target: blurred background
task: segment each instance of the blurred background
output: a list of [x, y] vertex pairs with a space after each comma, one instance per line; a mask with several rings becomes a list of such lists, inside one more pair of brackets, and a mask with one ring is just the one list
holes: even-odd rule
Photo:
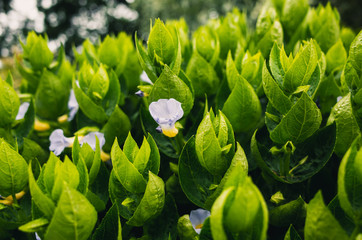
[[[94, 42], [108, 34], [124, 31], [132, 35], [137, 31], [141, 38], [146, 39], [149, 32], [150, 19], [158, 17], [163, 20], [184, 17], [191, 31], [203, 24], [209, 19], [221, 16], [235, 7], [246, 11], [252, 23], [256, 20], [260, 9], [265, 0], [112, 0], [108, 1], [103, 0], [0, 0], [0, 56], [3, 60], [0, 64], [6, 64], [6, 59], [21, 49], [18, 40], [19, 38], [25, 41], [27, 32], [33, 30], [39, 33], [47, 33], [51, 50], [55, 51], [63, 42], [68, 55], [72, 55], [72, 44], [78, 46], [87, 38]], [[357, 31], [362, 28], [362, 0], [331, 0], [332, 5], [337, 7], [341, 15], [342, 24], [348, 26]], [[311, 0], [310, 4], [316, 7], [319, 3], [326, 4], [327, 0]]]

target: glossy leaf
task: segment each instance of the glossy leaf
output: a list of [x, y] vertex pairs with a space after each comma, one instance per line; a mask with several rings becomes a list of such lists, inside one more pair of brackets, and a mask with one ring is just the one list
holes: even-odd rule
[[305, 226], [304, 231], [304, 235], [306, 240], [313, 239], [330, 239], [330, 236], [333, 236], [335, 238], [343, 240], [346, 239], [350, 239], [346, 233], [339, 224], [327, 207], [325, 206], [321, 192], [319, 191], [315, 196], [309, 203], [307, 209], [307, 214]]
[[362, 194], [360, 190], [362, 187], [362, 151], [360, 147], [360, 137], [357, 137], [348, 150], [344, 156], [341, 162], [338, 173], [338, 197], [342, 208], [354, 221], [356, 225], [361, 225], [362, 207]]
[[296, 144], [302, 142], [309, 137], [313, 135], [314, 132], [318, 130], [322, 119], [320, 111], [316, 105], [312, 100], [307, 94], [303, 92], [302, 95], [296, 103], [292, 107], [288, 113], [283, 117], [281, 121], [270, 133], [270, 137], [274, 142], [282, 144], [286, 143], [287, 141], [291, 141]]
[[12, 149], [10, 145], [2, 139], [0, 139], [0, 167], [1, 171], [0, 180], [0, 194], [5, 197], [10, 195], [14, 195], [24, 189], [28, 182], [28, 174], [27, 169], [28, 165], [22, 156], [13, 149]]
[[117, 178], [128, 191], [135, 193], [140, 193], [145, 191], [147, 182], [146, 181], [141, 174], [135, 167], [127, 158], [123, 151], [119, 147], [117, 139], [116, 139], [113, 145], [111, 153], [111, 157], [113, 162], [114, 171]]
[[69, 187], [65, 184], [57, 206], [54, 212], [53, 216], [45, 234], [45, 239], [86, 239], [90, 236], [95, 225], [97, 220], [97, 214], [94, 208], [84, 196], [74, 189]]
[[144, 195], [132, 217], [126, 223], [132, 226], [141, 226], [147, 221], [151, 218], [156, 216], [162, 211], [165, 201], [165, 196], [164, 183], [162, 179], [155, 175], [151, 172], [149, 172], [149, 179], [145, 191]]

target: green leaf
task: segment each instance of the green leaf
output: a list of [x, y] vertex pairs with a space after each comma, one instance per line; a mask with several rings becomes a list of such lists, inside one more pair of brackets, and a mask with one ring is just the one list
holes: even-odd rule
[[362, 70], [362, 49], [361, 45], [362, 41], [362, 31], [360, 31], [351, 44], [349, 52], [349, 59], [351, 64], [356, 71], [359, 76], [361, 76]]
[[52, 62], [53, 58], [53, 54], [50, 50], [47, 45], [47, 36], [45, 39], [41, 36], [36, 36], [36, 40], [29, 47], [28, 45], [30, 45], [27, 40], [27, 45], [27, 46], [29, 50], [28, 55], [29, 60], [32, 66], [35, 70], [41, 70], [45, 67], [48, 67], [51, 62]]
[[330, 202], [328, 205], [328, 208], [339, 223], [347, 233], [349, 235], [351, 235], [353, 232], [355, 228], [355, 225], [353, 219], [349, 217], [345, 211], [341, 207], [338, 195], [336, 195]]
[[189, 218], [189, 215], [185, 214], [187, 215], [184, 215], [178, 219], [177, 226], [178, 238], [179, 236], [180, 240], [198, 240], [198, 235], [195, 230], [194, 230], [191, 222]]
[[177, 39], [176, 48], [175, 54], [176, 53], [172, 62], [170, 66], [170, 67], [175, 74], [178, 75], [181, 69], [182, 57], [182, 52], [180, 40], [177, 32], [176, 31], [177, 35]]
[[155, 83], [150, 94], [149, 98], [149, 102], [154, 102], [160, 99], [168, 99], [173, 98], [180, 102], [184, 111], [185, 116], [190, 112], [193, 106], [193, 98], [192, 93], [190, 89], [185, 82], [180, 79], [166, 64], [160, 76]]
[[79, 174], [79, 183], [77, 189], [78, 191], [84, 195], [86, 195], [86, 194], [88, 190], [89, 181], [89, 177], [86, 164], [85, 163], [82, 157], [81, 156], [76, 166]]
[[88, 190], [86, 194], [86, 197], [88, 200], [94, 207], [97, 212], [100, 212], [106, 209], [106, 202], [103, 201], [98, 195], [94, 193], [90, 190]]
[[289, 93], [294, 92], [299, 86], [308, 85], [314, 71], [318, 64], [318, 59], [316, 49], [313, 43], [309, 42], [301, 48], [295, 57], [292, 64], [286, 72], [284, 77], [283, 86], [285, 90]]
[[[292, 106], [292, 102], [290, 100], [284, 93], [280, 87], [270, 74], [265, 61], [263, 68], [263, 86], [265, 94], [267, 97], [271, 105], [282, 114], [287, 114], [289, 110], [290, 110]], [[270, 64], [272, 64], [271, 62], [273, 61], [272, 56], [270, 59]], [[276, 69], [276, 67], [271, 67], [271, 69]], [[278, 70], [274, 70], [275, 73]], [[273, 63], [276, 64], [278, 63]]]
[[266, 237], [268, 225], [268, 212], [266, 204], [262, 195], [256, 185], [254, 185], [249, 177], [247, 177], [240, 181], [239, 186], [235, 190], [234, 195], [224, 206], [226, 209], [226, 213], [223, 217], [224, 226], [232, 233], [237, 233], [240, 239], [265, 239]]
[[308, 1], [309, 0], [285, 0], [281, 16], [281, 22], [285, 31], [288, 35], [292, 35], [292, 34], [302, 22], [308, 11], [309, 6]]
[[117, 178], [122, 184], [125, 189], [130, 192], [135, 193], [141, 193], [145, 191], [147, 185], [146, 181], [141, 174], [135, 167], [127, 158], [123, 151], [119, 147], [117, 139], [114, 142], [111, 153], [111, 156], [113, 163], [114, 172]]
[[339, 156], [343, 156], [348, 149], [351, 145], [354, 139], [360, 134], [360, 130], [356, 119], [353, 113], [351, 101], [351, 95], [350, 93], [344, 97], [339, 101], [336, 104], [333, 108], [330, 114], [327, 123], [328, 126], [334, 122], [336, 123], [337, 131], [337, 136], [336, 140], [335, 153], [339, 155]]
[[283, 227], [289, 226], [290, 224], [297, 225], [304, 223], [305, 218], [306, 214], [306, 209], [307, 205], [304, 201], [300, 195], [298, 199], [294, 200], [282, 205], [278, 206], [274, 208], [269, 211], [269, 216], [270, 224], [274, 226]]
[[167, 194], [165, 200], [165, 204], [161, 213], [154, 219], [148, 223], [144, 224], [145, 231], [152, 239], [156, 240], [171, 239], [176, 240], [177, 236], [177, 224], [179, 216], [178, 217], [177, 207], [174, 199], [171, 194]]
[[325, 52], [338, 41], [340, 33], [339, 18], [339, 14], [333, 10], [330, 3], [328, 3], [325, 8], [320, 5], [317, 9], [312, 9], [309, 19], [309, 29], [313, 38], [317, 41], [323, 51]]
[[307, 214], [305, 226], [304, 230], [305, 238], [306, 240], [313, 239], [330, 239], [331, 236], [336, 239], [346, 240], [350, 238], [348, 236], [339, 224], [327, 207], [325, 206], [321, 192], [319, 191], [315, 196], [309, 203], [307, 209]]
[[6, 79], [5, 78], [5, 82], [7, 82], [12, 88], [13, 86], [13, 81], [14, 83], [13, 77], [9, 69]]
[[136, 156], [133, 160], [133, 164], [137, 170], [141, 173], [143, 173], [148, 163], [151, 151], [150, 146], [148, 142], [144, 136], [143, 141], [143, 142]]
[[23, 145], [22, 149], [21, 154], [28, 164], [31, 161], [29, 160], [37, 159], [42, 164], [46, 162], [48, 158], [48, 153], [38, 144], [34, 141], [31, 140], [27, 138], [23, 138]]
[[336, 131], [335, 123], [331, 125], [323, 128], [318, 131], [311, 137], [307, 139], [302, 143], [295, 145], [295, 151], [290, 157], [289, 174], [286, 176], [281, 176], [279, 163], [284, 156], [277, 154], [273, 155], [270, 150], [275, 144], [269, 138], [266, 130], [262, 129], [261, 131], [255, 132], [251, 140], [251, 149], [253, 157], [261, 169], [278, 181], [286, 183], [292, 183], [301, 182], [313, 176], [323, 168], [331, 156], [335, 145]]
[[259, 99], [253, 88], [244, 78], [240, 76], [233, 89], [230, 95], [226, 101], [223, 107], [222, 111], [228, 119], [232, 125], [233, 129], [236, 133], [249, 131], [255, 128], [259, 122], [261, 115], [261, 107]]
[[138, 59], [140, 64], [142, 68], [147, 74], [147, 75], [153, 83], [154, 82], [156, 81], [158, 77], [156, 73], [156, 71], [153, 66], [153, 62], [151, 60], [146, 51], [139, 40], [138, 41], [137, 33], [135, 33], [135, 42], [137, 53]]
[[264, 60], [260, 52], [259, 52], [252, 56], [248, 51], [247, 51], [242, 61], [242, 65], [241, 76], [245, 78], [252, 86], [259, 96], [260, 95], [262, 94], [261, 89], [262, 91], [262, 68]]
[[160, 167], [160, 155], [159, 150], [155, 141], [150, 133], [148, 133], [147, 140], [150, 146], [151, 150], [151, 151], [148, 163], [146, 169], [154, 173], [154, 174], [158, 174]]
[[246, 176], [248, 172], [248, 164], [247, 159], [245, 153], [243, 149], [237, 141], [237, 150], [235, 154], [227, 171], [226, 172], [218, 185], [216, 190], [212, 192], [212, 195], [208, 196], [203, 207], [203, 208], [207, 209], [211, 209], [212, 206], [215, 200], [222, 192], [224, 188], [228, 186], [229, 182], [231, 182], [234, 177], [240, 178], [240, 176]]
[[155, 23], [150, 32], [149, 38], [148, 41], [148, 53], [151, 58], [151, 60], [155, 58], [156, 56], [160, 57], [162, 62], [166, 64], [170, 64], [172, 61], [175, 54], [175, 44], [173, 40], [172, 36], [164, 24], [160, 19], [155, 19]]
[[302, 240], [302, 239], [299, 235], [298, 233], [293, 226], [294, 225], [290, 225], [290, 226], [284, 238], [284, 240]]
[[60, 116], [66, 112], [69, 95], [69, 89], [64, 84], [58, 76], [48, 70], [44, 70], [39, 83], [37, 90], [35, 94], [35, 102], [36, 114], [42, 118], [52, 120], [56, 120]]
[[215, 94], [218, 88], [220, 81], [212, 65], [208, 62], [195, 51], [194, 51], [191, 58], [188, 63], [186, 71], [186, 75], [191, 79], [193, 86], [195, 90], [195, 94], [198, 98], [204, 96], [204, 94], [211, 95]]
[[99, 172], [101, 165], [101, 150], [99, 144], [99, 140], [97, 136], [96, 137], [96, 149], [93, 156], [90, 169], [88, 167], [89, 175], [89, 184], [92, 184], [95, 180]]
[[220, 44], [218, 39], [215, 33], [210, 27], [206, 26], [200, 26], [193, 34], [193, 38], [194, 52], [196, 52], [200, 54], [200, 56], [213, 66], [214, 66], [219, 56], [220, 48]]
[[23, 157], [19, 154], [13, 149], [11, 147], [6, 141], [0, 138], [0, 167], [1, 171], [0, 180], [0, 195], [6, 197], [10, 195], [14, 195], [24, 189], [28, 182], [27, 164]]
[[362, 194], [360, 190], [362, 187], [362, 148], [360, 148], [360, 137], [357, 137], [348, 150], [344, 156], [341, 162], [338, 173], [338, 195], [341, 207], [354, 221], [357, 226], [362, 226]]
[[65, 184], [66, 183], [68, 187], [72, 188], [77, 189], [80, 179], [78, 170], [74, 163], [70, 161], [68, 157], [66, 156], [64, 160], [64, 162], [59, 162], [62, 163], [58, 165], [55, 169], [54, 185], [51, 192], [52, 199], [58, 201], [63, 191]]
[[121, 96], [121, 89], [120, 84], [118, 78], [116, 74], [112, 69], [109, 74], [109, 89], [102, 102], [103, 109], [104, 109], [107, 116], [111, 116], [117, 106], [119, 100]]
[[[287, 58], [283, 44], [281, 48], [280, 49], [277, 43], [274, 43], [273, 47], [270, 53], [269, 64], [271, 72], [276, 82], [278, 83], [279, 87], [282, 87], [284, 77], [286, 72], [290, 66], [288, 56]], [[263, 67], [263, 81], [264, 79], [264, 69], [268, 69], [265, 67]]]
[[0, 78], [0, 93], [1, 91], [0, 100], [0, 127], [8, 127], [10, 126], [13, 121], [14, 123], [20, 105], [20, 101], [15, 91], [12, 86], [11, 86]]
[[44, 181], [44, 190], [50, 195], [54, 186], [55, 179], [56, 175], [56, 169], [60, 168], [61, 162], [59, 158], [55, 156], [55, 155], [52, 151], [49, 156], [49, 158], [47, 162], [44, 166], [45, 166], [43, 170], [42, 170]]
[[82, 239], [86, 240], [90, 236], [95, 225], [97, 221], [97, 213], [93, 206], [89, 202], [84, 196], [74, 189], [67, 186], [65, 183], [63, 190], [53, 216], [45, 234], [45, 239], [60, 239], [58, 240], [67, 239]]
[[228, 166], [228, 162], [226, 158], [222, 156], [222, 151], [211, 120], [210, 113], [207, 113], [201, 122], [197, 130], [195, 141], [195, 147], [198, 160], [202, 166], [215, 176], [222, 176], [226, 170]]
[[180, 184], [184, 193], [191, 202], [200, 207], [204, 207], [205, 200], [213, 193], [208, 189], [213, 182], [213, 176], [205, 169], [201, 165], [198, 160], [195, 148], [195, 137], [191, 137], [185, 145], [181, 153], [179, 160], [179, 176]]
[[131, 135], [131, 132], [129, 132], [124, 144], [123, 149], [123, 151], [129, 161], [133, 162], [137, 155], [139, 150], [139, 148], [136, 142]]
[[347, 54], [345, 49], [341, 40], [339, 40], [330, 48], [326, 54], [327, 67], [326, 71], [330, 73], [331, 72], [335, 69], [339, 68], [343, 68], [343, 67], [346, 62], [347, 58]]
[[258, 42], [256, 45], [256, 49], [258, 49], [262, 54], [264, 58], [267, 58], [275, 42], [280, 45], [283, 43], [283, 31], [281, 23], [277, 20], [275, 20], [268, 30], [262, 37]]
[[122, 240], [122, 229], [120, 219], [118, 215], [118, 211], [117, 206], [116, 204], [113, 204], [111, 208], [107, 211], [107, 213], [100, 224], [96, 229], [92, 237], [92, 240], [102, 240], [106, 239], [111, 240]]
[[107, 72], [103, 65], [101, 64], [98, 69], [96, 73], [92, 76], [90, 83], [88, 87], [87, 95], [92, 99], [96, 101], [99, 100], [103, 99], [106, 95], [108, 91], [109, 87], [109, 77]]
[[298, 101], [294, 104], [290, 110], [277, 126], [270, 132], [270, 137], [273, 141], [277, 143], [284, 144], [288, 141], [291, 141], [296, 144], [302, 142], [309, 137], [312, 136], [315, 131], [319, 129], [322, 119], [320, 111], [316, 105], [312, 100], [304, 91]]
[[114, 140], [117, 136], [118, 140], [122, 143], [125, 140], [128, 133], [131, 129], [131, 123], [127, 115], [117, 106], [116, 106], [112, 114], [109, 118], [108, 121], [103, 127], [101, 131], [105, 134], [104, 135], [106, 142], [104, 146], [103, 147], [104, 150], [108, 152], [111, 150], [111, 145], [114, 141]]
[[28, 233], [36, 232], [43, 229], [49, 222], [49, 220], [45, 218], [40, 218], [33, 220], [19, 227], [18, 229], [23, 232], [30, 232]]
[[165, 194], [164, 183], [162, 179], [156, 175], [149, 171], [149, 178], [146, 189], [145, 188], [145, 193], [132, 217], [127, 221], [127, 224], [133, 226], [142, 226], [145, 222], [158, 215], [162, 211], [165, 201]]
[[229, 52], [227, 57], [226, 64], [226, 74], [228, 85], [230, 90], [232, 90], [237, 82], [238, 82], [240, 78], [239, 73], [236, 67], [235, 63], [232, 58], [231, 52]]
[[210, 220], [210, 224], [213, 238], [215, 239], [222, 240], [227, 240], [228, 238], [224, 228], [223, 218], [225, 214], [225, 210], [224, 206], [225, 204], [232, 195], [233, 189], [234, 191], [234, 187], [230, 187], [226, 189], [221, 193], [221, 194], [216, 200], [213, 205], [211, 211]]
[[74, 91], [76, 98], [80, 108], [85, 115], [90, 119], [98, 123], [104, 123], [108, 118], [103, 108], [95, 103], [80, 89], [76, 83], [75, 77], [74, 79], [73, 77], [72, 87]]
[[99, 60], [110, 67], [115, 67], [120, 61], [121, 56], [119, 56], [118, 46], [117, 45], [117, 41], [114, 37], [110, 37], [108, 34], [100, 45], [98, 50]]
[[226, 59], [227, 55], [230, 50], [233, 55], [235, 53], [238, 42], [243, 38], [241, 31], [241, 30], [234, 19], [235, 18], [232, 13], [228, 13], [222, 20], [221, 18], [219, 25], [218, 25], [216, 30], [219, 38], [220, 44], [220, 58], [225, 59]]
[[45, 215], [47, 219], [51, 219], [51, 216], [52, 218], [55, 207], [55, 205], [51, 198], [50, 198], [45, 194], [41, 190], [36, 182], [31, 168], [31, 164], [30, 163], [28, 168], [29, 180], [29, 185], [30, 191], [32, 198], [33, 201], [39, 210]]

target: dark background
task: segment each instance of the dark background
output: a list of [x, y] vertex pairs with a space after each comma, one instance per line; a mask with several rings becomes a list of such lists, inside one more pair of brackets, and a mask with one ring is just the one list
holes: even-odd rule
[[[33, 30], [39, 33], [46, 32], [51, 41], [50, 45], [52, 50], [57, 49], [61, 43], [65, 44], [67, 53], [71, 55], [72, 44], [78, 46], [87, 38], [94, 42], [108, 34], [124, 31], [132, 35], [137, 31], [141, 38], [146, 39], [149, 32], [150, 20], [159, 16], [162, 20], [184, 18], [192, 31], [210, 18], [215, 18], [223, 15], [234, 7], [245, 10], [253, 24], [258, 15], [258, 11], [263, 4], [264, 0], [193, 0], [113, 0], [109, 1], [101, 0], [7, 0], [1, 0], [0, 5], [0, 57], [7, 57], [12, 55], [14, 51], [19, 50], [18, 37], [25, 41], [27, 32]], [[357, 32], [362, 28], [362, 0], [332, 0], [331, 2], [340, 12], [342, 25], [350, 27]], [[31, 18], [24, 16], [15, 7], [15, 1], [25, 2], [30, 1], [38, 8], [33, 9], [20, 5], [22, 9], [27, 14], [34, 13]], [[314, 0], [309, 2], [313, 7], [319, 3], [326, 4], [327, 0]]]

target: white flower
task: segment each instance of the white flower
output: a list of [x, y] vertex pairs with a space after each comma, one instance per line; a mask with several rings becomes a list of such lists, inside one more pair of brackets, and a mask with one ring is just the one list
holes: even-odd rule
[[339, 102], [343, 97], [342, 96], [338, 96], [337, 98], [337, 102]]
[[86, 135], [80, 140], [80, 145], [84, 145], [82, 144], [87, 143], [94, 151], [96, 148], [96, 139], [95, 137], [96, 135], [99, 140], [100, 148], [101, 150], [102, 148], [105, 143], [105, 141], [104, 134], [99, 132], [91, 132]]
[[68, 102], [69, 116], [68, 121], [74, 120], [73, 119], [78, 111], [79, 107], [78, 103], [75, 96], [74, 91], [72, 88], [70, 91], [70, 94]]
[[[72, 147], [75, 139], [75, 137], [70, 137], [68, 138], [64, 136], [64, 133], [62, 129], [55, 129], [51, 134], [49, 138], [50, 142], [50, 145], [49, 150], [53, 152], [57, 156], [59, 156], [66, 147]], [[97, 136], [99, 140], [100, 145], [100, 149], [103, 149], [102, 148], [105, 143], [105, 141], [104, 134], [99, 132], [91, 132], [84, 136], [85, 137], [81, 136], [78, 137], [80, 145], [82, 145], [86, 142], [94, 151], [96, 148], [96, 140], [95, 136]]]
[[172, 98], [170, 99], [160, 99], [156, 102], [152, 102], [149, 106], [149, 110], [151, 115], [155, 121], [159, 124], [159, 126], [161, 129], [163, 134], [169, 137], [174, 137], [177, 135], [178, 131], [176, 127], [175, 128], [175, 123], [182, 117], [184, 113], [180, 102]]
[[206, 218], [208, 218], [210, 215], [210, 211], [199, 208], [200, 209], [192, 210], [190, 213], [190, 220], [195, 231], [199, 234], [200, 234], [203, 224]]
[[35, 234], [36, 240], [41, 240], [41, 239], [37, 233], [36, 231]]
[[55, 129], [51, 134], [49, 138], [50, 142], [50, 145], [49, 150], [53, 152], [54, 152], [55, 155], [58, 156], [63, 152], [64, 148], [73, 146], [74, 138], [68, 138], [64, 136], [64, 133], [62, 129]]
[[16, 118], [16, 120], [18, 120], [23, 119], [29, 107], [30, 103], [29, 102], [25, 102], [21, 104], [18, 111]]
[[140, 76], [141, 81], [149, 84], [153, 85], [152, 81], [151, 81], [145, 71], [144, 70]]

